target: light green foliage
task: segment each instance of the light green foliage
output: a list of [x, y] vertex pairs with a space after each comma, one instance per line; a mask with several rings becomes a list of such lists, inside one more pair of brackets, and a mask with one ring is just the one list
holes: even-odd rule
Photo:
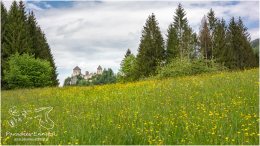
[[[195, 76], [191, 76], [161, 80], [154, 80], [123, 84], [116, 84], [99, 86], [83, 87], [50, 88], [27, 90], [3, 91], [1, 99], [2, 100], [1, 111], [2, 115], [1, 122], [1, 144], [27, 144], [47, 144], [52, 145], [83, 144], [89, 144], [93, 145], [98, 144], [122, 144], [120, 145], [135, 144], [139, 145], [148, 144], [159, 145], [157, 144], [202, 145], [259, 145], [259, 96], [258, 69], [237, 72], [226, 72], [206, 74]], [[10, 117], [9, 110], [13, 105], [20, 109], [31, 110], [45, 106], [53, 107], [53, 109], [49, 114], [50, 119], [55, 123], [54, 128], [49, 130], [39, 127], [39, 122], [36, 120], [31, 120], [26, 124], [25, 122], [17, 123], [17, 127], [11, 128], [8, 122]], [[15, 136], [6, 136], [7, 131], [14, 133], [25, 131], [28, 132], [55, 132], [56, 136], [52, 136], [48, 137], [48, 141], [14, 141]]]
[[135, 69], [136, 59], [134, 55], [132, 54], [128, 56], [122, 61], [120, 71], [119, 70], [119, 75], [118, 77], [121, 82], [132, 81], [135, 79]]
[[27, 54], [20, 55], [17, 53], [10, 57], [8, 63], [9, 67], [10, 68], [4, 71], [6, 75], [4, 79], [8, 84], [10, 89], [17, 88], [24, 88], [41, 87], [48, 86], [52, 84], [51, 77], [51, 73], [52, 67], [51, 67], [49, 62], [44, 60], [39, 59], [35, 59], [34, 57]]
[[165, 66], [158, 68], [157, 73], [158, 73], [157, 76], [158, 78], [175, 77], [181, 76], [194, 75], [202, 73], [213, 72], [220, 71], [225, 69], [225, 67], [216, 63], [212, 60], [211, 61], [202, 59], [199, 59], [191, 60], [187, 58], [179, 59], [181, 58], [176, 58], [172, 60], [170, 60], [172, 61]]

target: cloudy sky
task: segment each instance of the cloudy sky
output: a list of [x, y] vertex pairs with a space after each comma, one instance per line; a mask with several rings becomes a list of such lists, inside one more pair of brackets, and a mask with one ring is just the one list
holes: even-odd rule
[[[142, 28], [147, 18], [151, 13], [155, 14], [164, 37], [165, 37], [168, 26], [173, 20], [175, 10], [179, 2], [177, 1], [117, 1], [101, 0], [99, 1], [26, 1], [27, 10], [33, 10], [36, 16], [38, 23], [46, 35], [53, 54], [58, 71], [60, 83], [63, 84], [65, 78], [72, 75], [72, 70], [75, 66], [79, 66], [83, 72], [88, 71], [95, 72], [99, 64], [104, 68], [111, 68], [117, 73], [119, 66], [128, 47], [136, 55], [141, 34]], [[259, 1], [181, 1], [186, 12], [189, 23], [195, 32], [198, 32], [200, 22], [203, 16], [212, 8], [215, 12], [218, 18], [224, 18], [227, 22], [233, 16], [237, 17], [241, 16], [251, 35], [251, 39], [259, 38]], [[9, 9], [12, 1], [4, 1], [5, 6]]]

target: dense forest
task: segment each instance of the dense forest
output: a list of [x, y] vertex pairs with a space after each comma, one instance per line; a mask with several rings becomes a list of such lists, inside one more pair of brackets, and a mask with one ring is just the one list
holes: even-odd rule
[[[15, 87], [14, 84], [17, 84], [17, 87], [39, 87], [48, 85], [49, 86], [56, 86], [60, 83], [57, 78], [57, 73], [56, 68], [53, 57], [45, 36], [43, 32], [37, 22], [33, 12], [32, 11], [28, 12], [25, 10], [25, 6], [22, 1], [18, 2], [14, 1], [13, 2], [8, 12], [5, 7], [1, 1], [1, 83], [2, 89], [7, 89]], [[49, 62], [51, 73], [50, 81], [48, 81], [48, 84], [43, 83], [43, 81], [36, 76], [42, 76], [43, 72], [38, 71], [37, 67], [41, 61], [45, 61]], [[31, 60], [31, 64], [22, 62], [21, 60], [32, 59], [30, 58], [35, 58], [35, 61]], [[15, 56], [15, 54], [19, 54], [20, 56], [13, 57], [12, 61], [10, 61], [11, 56]], [[35, 77], [32, 77], [33, 73], [34, 72]], [[29, 56], [22, 54], [28, 54]], [[30, 68], [34, 67], [34, 69]], [[30, 72], [27, 71], [30, 70]]]
[[224, 19], [220, 19], [215, 16], [215, 12], [211, 9], [209, 11], [201, 20], [200, 29], [198, 34], [195, 33], [188, 23], [185, 11], [181, 4], [179, 4], [173, 17], [173, 21], [168, 28], [166, 40], [164, 40], [160, 30], [158, 22], [156, 19], [155, 14], [151, 14], [148, 18], [142, 32], [142, 34], [138, 50], [138, 53], [135, 57], [128, 48], [124, 58], [121, 63], [121, 68], [119, 74], [120, 81], [132, 81], [153, 76], [170, 77], [182, 75], [190, 75], [204, 72], [222, 70], [230, 70], [245, 69], [259, 66], [258, 57], [258, 52], [253, 50], [250, 41], [250, 35], [247, 31], [247, 29], [240, 17], [236, 19], [237, 18], [232, 17], [227, 25]]

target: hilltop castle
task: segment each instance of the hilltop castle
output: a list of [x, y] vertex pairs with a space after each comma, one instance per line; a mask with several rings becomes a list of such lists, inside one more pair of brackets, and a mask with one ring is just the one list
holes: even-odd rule
[[97, 69], [97, 72], [95, 73], [90, 73], [87, 71], [86, 70], [85, 74], [81, 74], [81, 70], [77, 65], [73, 70], [73, 72], [71, 76], [71, 85], [75, 85], [77, 81], [77, 76], [81, 76], [82, 77], [86, 80], [88, 80], [94, 76], [97, 75], [101, 75], [103, 71], [101, 66], [99, 65]]

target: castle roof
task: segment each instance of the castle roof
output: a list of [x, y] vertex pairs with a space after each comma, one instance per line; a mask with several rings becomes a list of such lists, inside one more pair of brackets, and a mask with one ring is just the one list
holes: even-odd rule
[[102, 67], [99, 65], [97, 69], [100, 70], [102, 70]]
[[73, 70], [81, 70], [77, 65]]

